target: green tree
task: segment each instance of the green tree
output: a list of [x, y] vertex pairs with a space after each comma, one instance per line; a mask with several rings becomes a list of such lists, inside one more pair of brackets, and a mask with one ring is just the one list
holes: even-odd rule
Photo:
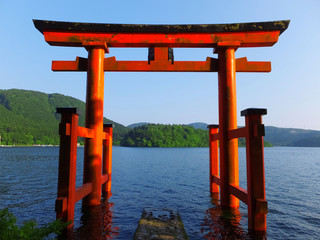
[[[14, 144], [19, 145], [46, 144], [59, 145], [59, 139], [58, 131], [60, 119], [60, 115], [56, 113], [56, 107], [75, 107], [79, 109], [81, 114], [79, 116], [79, 125], [84, 127], [85, 117], [85, 103], [77, 99], [59, 94], [47, 94], [39, 92], [15, 89], [8, 90], [0, 90], [0, 124], [1, 144], [8, 145]], [[120, 124], [104, 118], [104, 123], [110, 123], [114, 124], [114, 134], [113, 139], [114, 144], [119, 144], [122, 138], [127, 132], [127, 128]], [[83, 139], [79, 139], [79, 142], [83, 142]]]
[[68, 224], [63, 223], [59, 220], [54, 221], [47, 224], [43, 227], [39, 227], [35, 220], [29, 220], [24, 222], [22, 226], [15, 225], [17, 220], [15, 216], [7, 209], [0, 209], [0, 239], [7, 240], [38, 240], [43, 239], [49, 235], [53, 233], [58, 235]]
[[197, 130], [190, 126], [174, 125], [149, 124], [137, 127], [129, 131], [124, 137], [120, 144], [123, 146], [148, 147], [208, 147], [208, 131], [199, 129]]

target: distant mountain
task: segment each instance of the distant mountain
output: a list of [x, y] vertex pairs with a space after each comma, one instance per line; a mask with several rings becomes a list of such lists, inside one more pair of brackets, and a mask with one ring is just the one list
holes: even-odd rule
[[142, 126], [150, 124], [154, 124], [152, 123], [144, 122], [140, 122], [138, 123], [134, 123], [127, 126], [127, 128], [131, 128], [131, 129]]
[[[183, 126], [190, 126], [195, 128], [196, 129], [200, 129], [205, 130], [209, 129], [207, 128], [207, 124], [202, 122], [194, 122], [196, 123], [191, 123], [186, 125], [184, 124], [180, 124]], [[129, 128], [141, 127], [142, 126], [152, 124], [156, 124], [154, 123], [144, 122], [140, 122], [138, 123], [134, 123], [127, 126]]]
[[121, 146], [136, 147], [208, 147], [208, 131], [203, 130], [199, 129], [195, 129], [190, 126], [174, 125], [152, 124], [144, 124], [143, 126], [138, 126], [131, 130], [126, 134], [121, 142]]
[[306, 147], [320, 147], [320, 131], [313, 130], [309, 130], [290, 128], [281, 128], [269, 126], [267, 126], [265, 131], [266, 133], [265, 139], [270, 142], [275, 146], [285, 146]]
[[194, 122], [196, 123], [191, 123], [186, 125], [191, 126], [195, 128], [195, 129], [199, 129], [206, 130], [209, 128], [207, 128], [208, 124], [201, 122]]
[[[320, 131], [314, 130], [308, 130], [292, 128], [281, 128], [270, 126], [266, 126], [265, 129], [266, 137], [265, 135], [264, 140], [270, 143], [275, 146], [284, 146], [305, 147], [320, 147]], [[191, 126], [197, 129], [207, 130], [208, 123], [198, 122], [188, 124], [188, 126]], [[142, 126], [150, 123], [138, 123], [137, 127], [138, 126]], [[136, 124], [132, 124], [133, 127]]]
[[[60, 115], [56, 113], [56, 107], [78, 107], [82, 113], [79, 117], [79, 125], [84, 126], [85, 103], [77, 99], [59, 94], [50, 94], [34, 91], [14, 89], [8, 90], [0, 90], [0, 128], [1, 144], [10, 145], [50, 144], [54, 145], [59, 144], [58, 125], [60, 121]], [[104, 118], [104, 123], [112, 123], [115, 125], [114, 132], [114, 137], [115, 143], [120, 143], [121, 138], [127, 131], [125, 126]]]
[[303, 138], [299, 140], [295, 141], [291, 143], [291, 146], [304, 147], [320, 147], [320, 136], [314, 136], [316, 137], [304, 138]]
[[[59, 94], [50, 94], [34, 91], [11, 89], [9, 90], [0, 90], [0, 144], [9, 145], [51, 144], [55, 145], [59, 144], [58, 125], [60, 121], [60, 115], [56, 113], [56, 107], [75, 107], [80, 108], [79, 125], [84, 126], [85, 103], [77, 99]], [[318, 147], [320, 147], [320, 131], [286, 128], [268, 127], [267, 125], [265, 140], [276, 146]], [[104, 123], [112, 123], [115, 125], [114, 130], [114, 144], [119, 145], [126, 138], [130, 136], [129, 132], [137, 128], [151, 123], [143, 122], [129, 125], [128, 128], [120, 124], [104, 118]], [[172, 127], [171, 131], [176, 130], [182, 131], [176, 137], [183, 136], [193, 142], [194, 133], [183, 125], [169, 125], [153, 124], [152, 128], [146, 128], [147, 133], [151, 129], [159, 134], [159, 129], [166, 129]], [[196, 122], [187, 124], [195, 129], [207, 130], [207, 123]], [[172, 143], [179, 141], [172, 135]], [[184, 143], [185, 146], [194, 146], [190, 143]], [[177, 128], [174, 126], [182, 126], [184, 130]], [[137, 143], [134, 145], [142, 145]], [[187, 135], [190, 131], [190, 136]]]

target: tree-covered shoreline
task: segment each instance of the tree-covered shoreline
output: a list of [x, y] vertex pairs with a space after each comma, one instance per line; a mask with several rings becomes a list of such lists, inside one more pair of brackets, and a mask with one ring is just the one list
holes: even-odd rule
[[[58, 146], [60, 138], [58, 132], [60, 117], [56, 112], [56, 107], [75, 107], [80, 110], [79, 121], [80, 126], [85, 126], [85, 103], [77, 99], [57, 93], [51, 94], [27, 90], [12, 89], [8, 90], [0, 90], [0, 145], [11, 146]], [[126, 127], [120, 124], [104, 118], [104, 123], [114, 123], [113, 140], [114, 145], [130, 147], [208, 147], [209, 143], [208, 138], [208, 130], [194, 128], [193, 126], [181, 125], [147, 124], [139, 125], [134, 128]], [[244, 139], [239, 139], [239, 146], [245, 146]], [[78, 138], [79, 144], [83, 144], [83, 139]]]
[[[81, 114], [79, 116], [79, 125], [84, 127], [85, 119], [85, 103], [77, 99], [57, 93], [50, 94], [34, 91], [14, 89], [8, 90], [0, 90], [0, 145], [30, 146], [35, 145], [59, 145], [60, 138], [58, 133], [60, 118], [60, 114], [56, 114], [56, 107], [75, 107], [79, 109]], [[104, 118], [104, 123], [111, 123], [115, 125], [114, 136], [114, 143], [119, 144], [122, 136], [127, 132], [127, 128], [125, 126]], [[79, 138], [79, 143], [84, 141]]]
[[134, 147], [208, 147], [208, 131], [203, 130], [199, 129], [194, 129], [193, 127], [180, 125], [174, 125], [152, 124], [147, 124], [149, 125], [140, 126], [133, 129], [128, 132], [123, 138], [120, 144], [121, 146]]
[[[146, 124], [141, 126], [136, 127], [129, 131], [123, 138], [120, 144], [121, 146], [130, 147], [192, 147], [209, 147], [209, 134], [208, 130], [199, 129], [186, 125], [174, 125], [152, 124]], [[245, 147], [245, 139], [241, 138], [238, 142], [239, 147]], [[264, 147], [271, 147], [274, 145], [264, 140]]]

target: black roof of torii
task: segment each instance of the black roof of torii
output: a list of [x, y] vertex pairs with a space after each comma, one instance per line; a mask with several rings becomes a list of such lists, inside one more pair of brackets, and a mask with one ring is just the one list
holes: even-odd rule
[[258, 31], [274, 31], [279, 30], [280, 34], [287, 29], [289, 24], [290, 20], [273, 21], [263, 22], [238, 23], [224, 24], [197, 24], [167, 25], [153, 24], [155, 25], [147, 24], [120, 24], [98, 23], [91, 23], [69, 22], [56, 21], [38, 20], [33, 20], [35, 27], [42, 33], [47, 30], [47, 31], [58, 30], [65, 31], [88, 32], [119, 32], [123, 33], [127, 32], [146, 33], [193, 33], [228, 32], [235, 32]]

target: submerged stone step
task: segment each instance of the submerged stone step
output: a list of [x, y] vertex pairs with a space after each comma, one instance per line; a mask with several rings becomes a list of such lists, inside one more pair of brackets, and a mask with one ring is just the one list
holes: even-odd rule
[[145, 240], [150, 239], [155, 240], [166, 239], [170, 240], [171, 239], [184, 240], [189, 239], [184, 228], [184, 226], [180, 216], [178, 212], [174, 210], [170, 209], [160, 209], [144, 208], [143, 212], [134, 236], [134, 240]]

